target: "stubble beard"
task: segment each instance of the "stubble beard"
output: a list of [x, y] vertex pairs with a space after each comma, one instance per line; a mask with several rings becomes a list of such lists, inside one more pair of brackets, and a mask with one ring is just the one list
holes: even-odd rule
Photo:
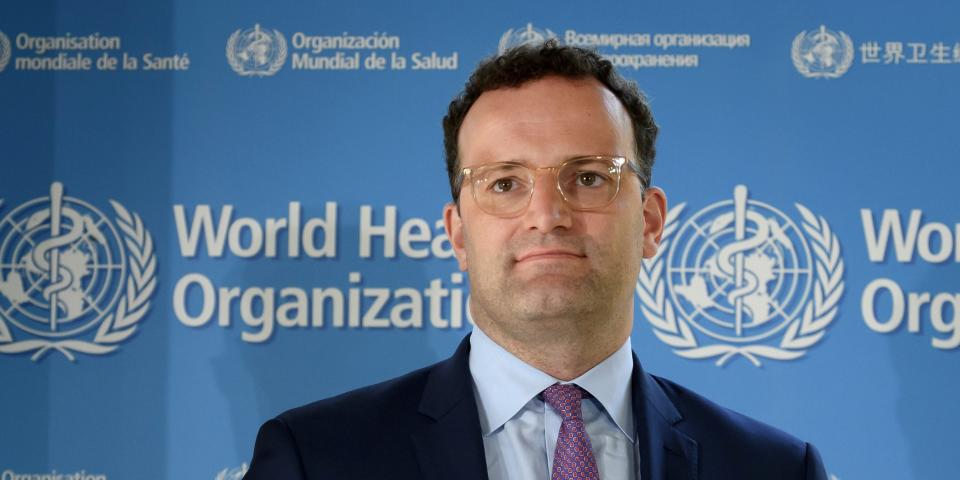
[[[550, 337], [589, 337], [589, 332], [612, 320], [610, 313], [622, 282], [610, 265], [590, 264], [588, 269], [577, 268], [571, 269], [563, 265], [538, 267], [524, 271], [518, 268], [512, 254], [480, 265], [471, 277], [471, 306], [474, 319], [485, 331], [493, 329], [517, 341], [542, 343]], [[584, 262], [595, 260], [589, 257]]]

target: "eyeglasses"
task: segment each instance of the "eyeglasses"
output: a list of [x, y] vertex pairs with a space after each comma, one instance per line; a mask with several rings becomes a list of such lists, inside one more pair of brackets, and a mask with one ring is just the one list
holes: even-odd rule
[[566, 203], [576, 210], [592, 210], [605, 207], [615, 199], [620, 189], [622, 167], [626, 164], [640, 178], [641, 188], [646, 184], [643, 176], [634, 163], [621, 156], [584, 156], [570, 159], [557, 166], [532, 168], [516, 162], [497, 162], [461, 169], [455, 184], [456, 198], [459, 198], [461, 188], [465, 180], [469, 180], [472, 186], [474, 200], [483, 212], [500, 217], [512, 217], [520, 214], [528, 207], [535, 187], [536, 179], [540, 170], [552, 170], [556, 175], [556, 187]]

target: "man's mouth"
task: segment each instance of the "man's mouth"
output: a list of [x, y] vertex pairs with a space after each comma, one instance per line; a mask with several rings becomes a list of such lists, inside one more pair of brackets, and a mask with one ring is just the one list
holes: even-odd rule
[[538, 248], [526, 251], [517, 256], [515, 261], [518, 263], [525, 262], [529, 262], [545, 260], [562, 260], [566, 259], [571, 260], [585, 258], [585, 255], [577, 251], [568, 249], [558, 248]]

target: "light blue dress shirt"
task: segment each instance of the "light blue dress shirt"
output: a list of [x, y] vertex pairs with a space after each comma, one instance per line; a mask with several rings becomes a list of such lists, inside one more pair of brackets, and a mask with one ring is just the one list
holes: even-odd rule
[[490, 339], [479, 327], [474, 326], [470, 339], [469, 367], [473, 378], [489, 480], [526, 480], [550, 478], [556, 444], [562, 419], [538, 394], [554, 383], [574, 383], [593, 396], [582, 401], [582, 415], [597, 463], [601, 479], [617, 479], [640, 480], [640, 461], [632, 407], [631, 378], [633, 367], [630, 337], [617, 351], [587, 372], [569, 382], [563, 382], [522, 361]]

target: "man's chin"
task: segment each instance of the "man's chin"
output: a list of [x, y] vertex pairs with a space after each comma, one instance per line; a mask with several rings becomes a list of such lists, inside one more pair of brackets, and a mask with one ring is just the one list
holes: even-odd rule
[[573, 286], [582, 285], [584, 281], [589, 281], [594, 272], [586, 265], [580, 262], [537, 262], [537, 263], [518, 265], [511, 273], [512, 281], [527, 286], [545, 285], [555, 288], [562, 289], [568, 284]]
[[582, 278], [577, 281], [554, 278], [549, 280], [530, 284], [518, 285], [510, 294], [519, 311], [529, 317], [552, 317], [572, 315], [579, 315], [592, 309], [596, 299], [594, 294]]
[[591, 276], [580, 272], [565, 272], [527, 272], [514, 278], [511, 284], [511, 291], [517, 294], [535, 294], [543, 297], [558, 296], [562, 298], [573, 293], [578, 292], [582, 294], [585, 289], [589, 289], [591, 283]]

